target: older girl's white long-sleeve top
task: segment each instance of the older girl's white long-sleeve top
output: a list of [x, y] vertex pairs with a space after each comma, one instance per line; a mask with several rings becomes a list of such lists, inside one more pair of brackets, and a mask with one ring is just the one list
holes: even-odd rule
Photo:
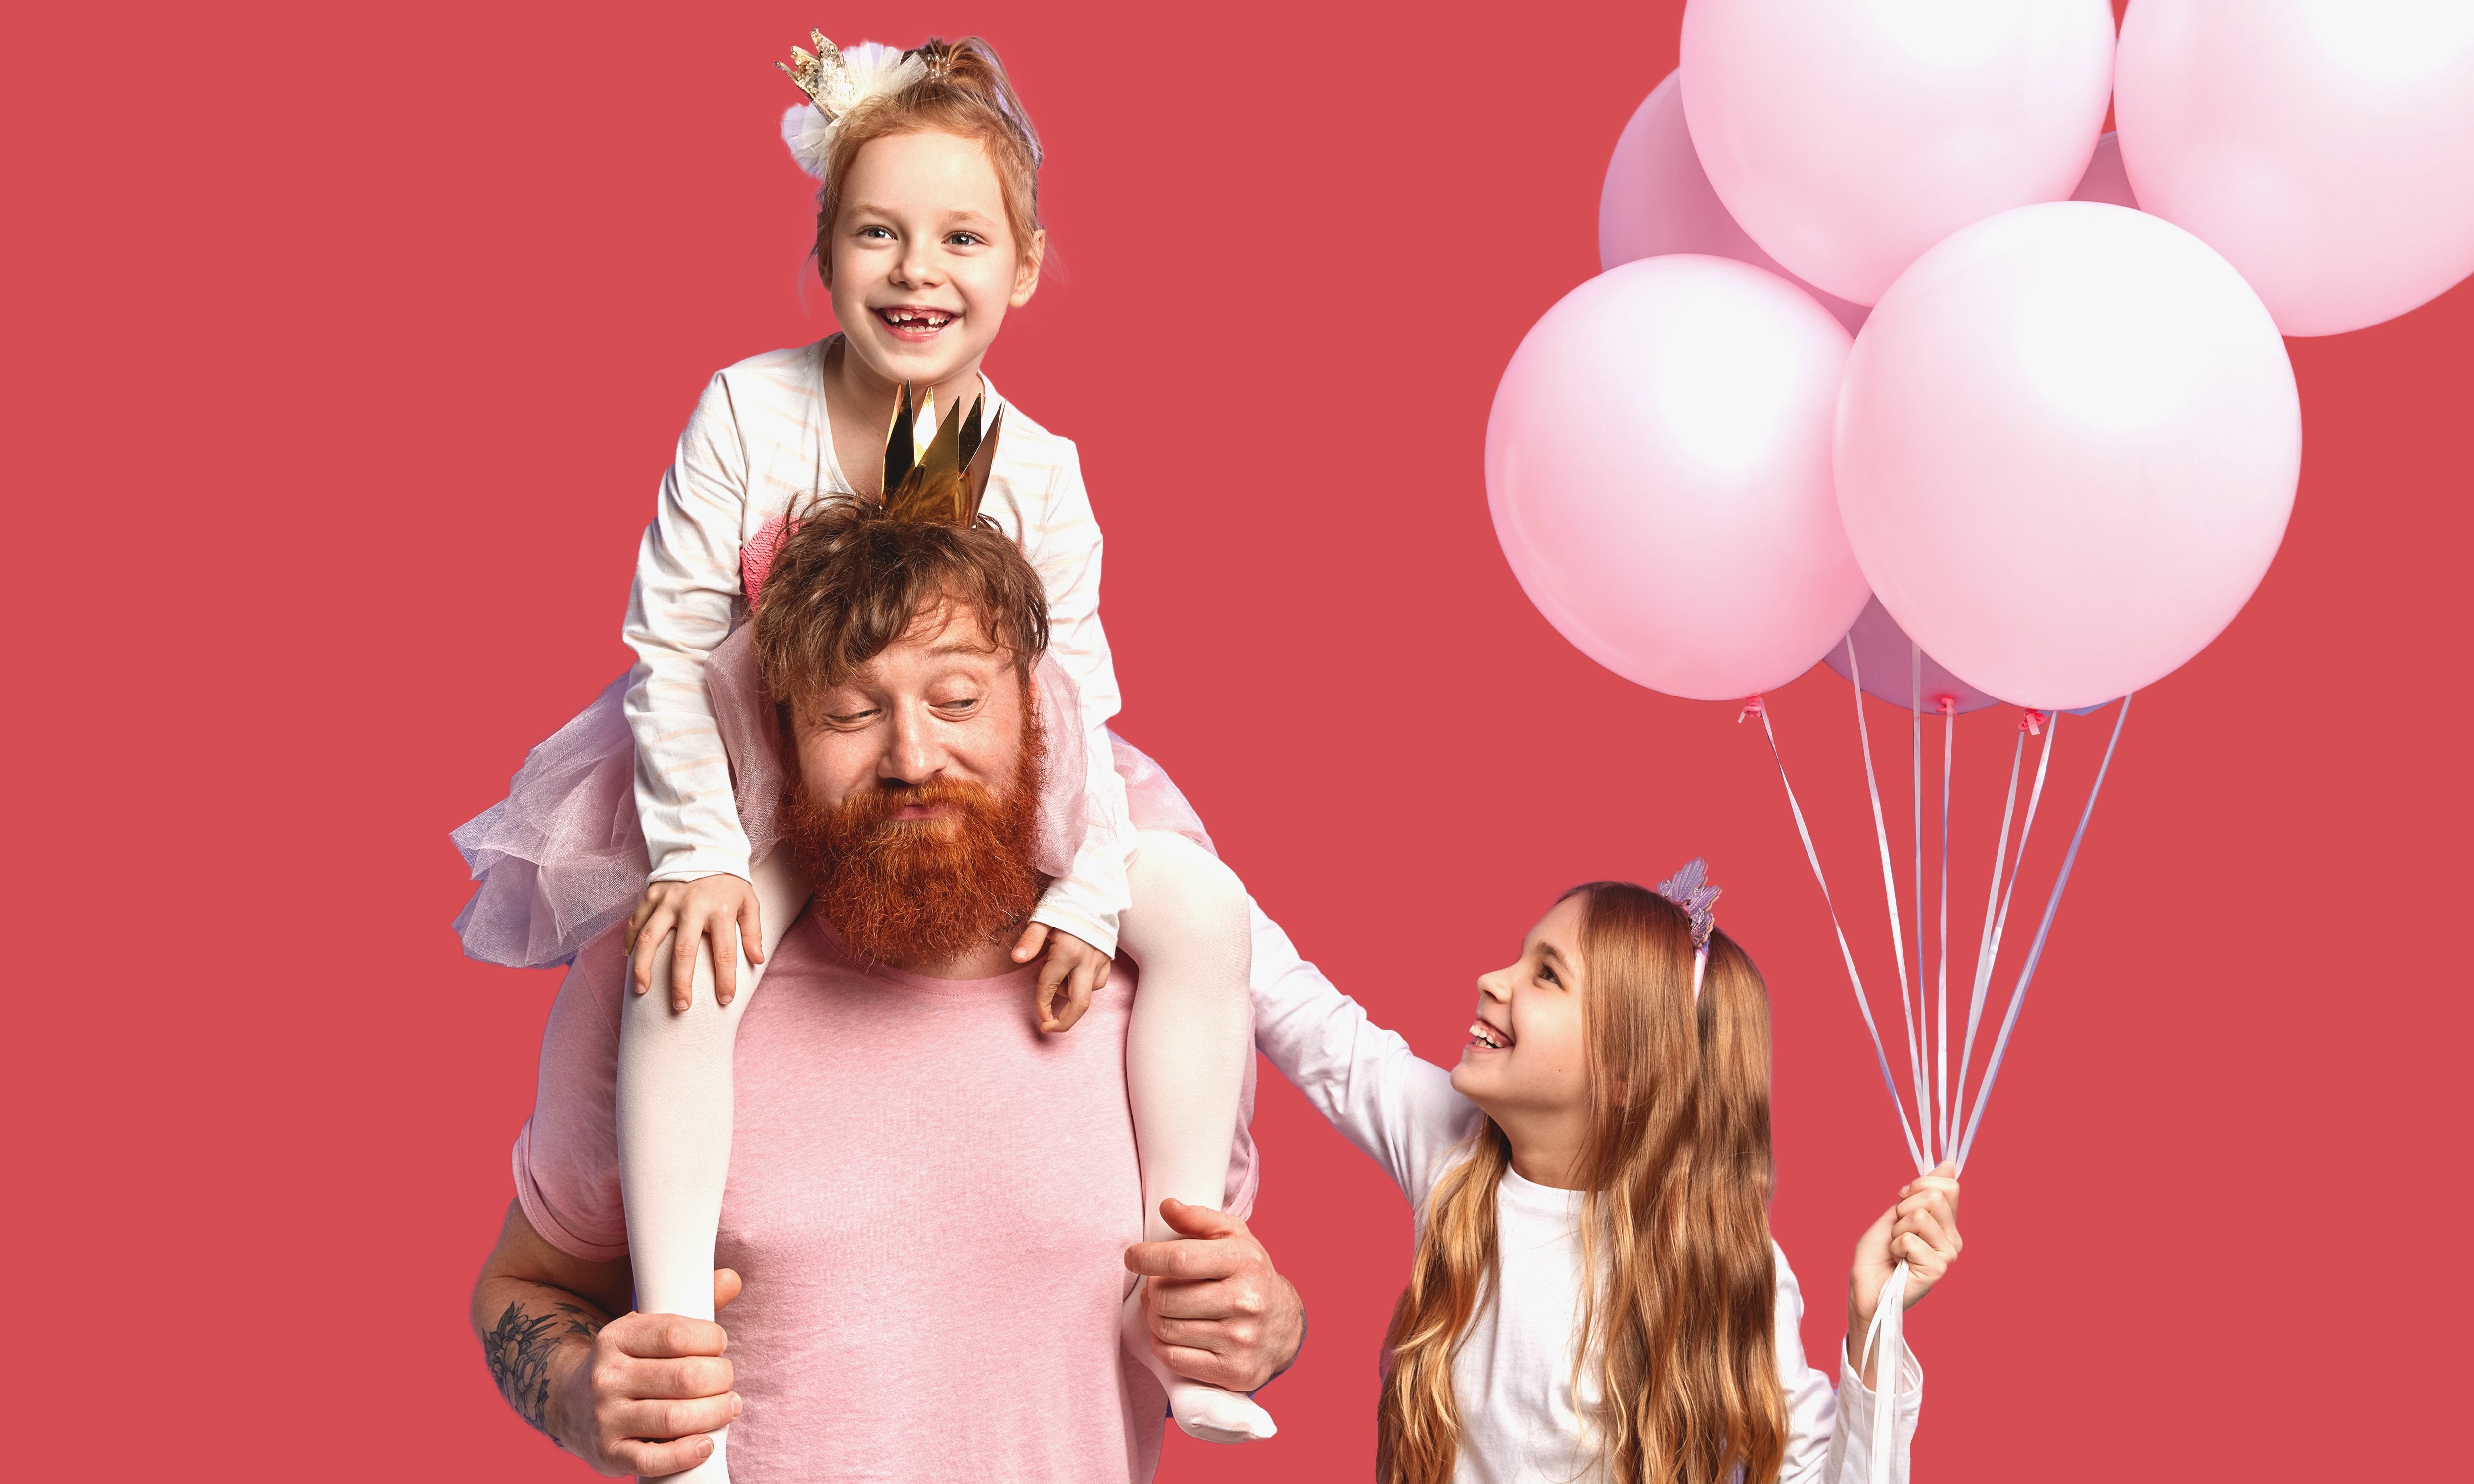
[[[1575, 1397], [1573, 1355], [1583, 1272], [1578, 1230], [1580, 1193], [1541, 1186], [1507, 1171], [1498, 1198], [1499, 1285], [1472, 1320], [1453, 1357], [1454, 1393], [1464, 1431], [1454, 1478], [1464, 1484], [1554, 1484], [1603, 1479], [1587, 1416], [1594, 1398], [1594, 1373], [1585, 1366]], [[1429, 1195], [1442, 1175], [1466, 1155], [1465, 1142], [1483, 1115], [1450, 1087], [1448, 1071], [1418, 1057], [1398, 1035], [1373, 1025], [1362, 1008], [1332, 986], [1258, 909], [1254, 913], [1252, 993], [1257, 1046], [1332, 1125], [1384, 1168], [1407, 1194], [1421, 1228]], [[1776, 1281], [1775, 1345], [1790, 1426], [1781, 1484], [1863, 1484], [1872, 1447], [1872, 1394], [1841, 1356], [1837, 1385], [1807, 1363], [1799, 1329], [1804, 1304], [1784, 1254], [1774, 1247]], [[1910, 1354], [1902, 1357], [1892, 1477], [1905, 1484], [1910, 1445], [1920, 1413], [1922, 1375]]]
[[[732, 793], [729, 765], [704, 682], [706, 658], [746, 615], [740, 557], [749, 539], [812, 497], [852, 493], [834, 449], [820, 374], [828, 342], [754, 356], [714, 375], [688, 422], [640, 549], [624, 634], [638, 656], [623, 705], [637, 746], [636, 797], [655, 880], [690, 880], [717, 873], [750, 875], [749, 848]], [[1077, 448], [1007, 403], [1005, 423], [982, 511], [1018, 542], [1042, 582], [1049, 607], [1051, 653], [1077, 684], [1086, 745], [1084, 838], [1070, 873], [1052, 884], [1032, 917], [1113, 954], [1133, 837], [1105, 730], [1121, 700], [1099, 610], [1103, 540], [1080, 476]], [[1001, 403], [990, 384], [990, 414]]]

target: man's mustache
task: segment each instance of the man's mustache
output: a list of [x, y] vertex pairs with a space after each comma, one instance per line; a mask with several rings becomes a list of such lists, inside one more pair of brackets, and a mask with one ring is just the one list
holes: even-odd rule
[[888, 778], [853, 794], [833, 810], [836, 825], [854, 833], [880, 825], [897, 826], [917, 823], [894, 818], [901, 810], [913, 807], [947, 808], [960, 811], [996, 810], [999, 797], [987, 787], [970, 780], [937, 778], [915, 781]]

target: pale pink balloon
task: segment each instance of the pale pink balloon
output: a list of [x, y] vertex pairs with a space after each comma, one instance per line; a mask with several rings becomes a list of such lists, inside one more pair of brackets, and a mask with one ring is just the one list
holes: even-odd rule
[[2139, 203], [2130, 186], [2121, 155], [2118, 132], [2108, 132], [2100, 137], [2097, 150], [2071, 199], [2110, 204], [2138, 209]]
[[2195, 237], [2153, 215], [2100, 203], [2060, 203], [2019, 208], [1966, 227], [1922, 256], [1881, 299], [1850, 358], [1836, 423], [1835, 486], [1849, 539], [1884, 609], [1923, 647], [1971, 685], [2017, 704], [2051, 710], [2093, 706], [2151, 683], [2197, 654], [2236, 615], [2267, 570], [2290, 515], [2301, 458], [2298, 394], [2283, 342], [2265, 307], [2230, 265]]
[[2081, 178], [2100, 132], [2109, 95], [2115, 35], [2109, 0], [1689, 0], [1683, 22], [1680, 76], [1691, 138], [1716, 194], [1748, 235], [1797, 275], [1849, 300], [1870, 305], [1919, 253], [1969, 223], [2022, 204], [2065, 200]]
[[2246, 276], [2288, 335], [2324, 335], [2364, 327], [2410, 311], [2474, 273], [2474, 4], [2464, 0], [2138, 0], [2124, 18], [2117, 106], [2126, 167], [2144, 208], [2192, 230]]
[[1501, 379], [1487, 427], [1485, 470], [1494, 528], [1516, 576], [1547, 620], [1592, 659], [1640, 684], [1694, 700], [1739, 699], [1781, 684], [1810, 667], [1862, 610], [1867, 588], [1841, 530], [1831, 482], [1831, 428], [1850, 336], [1816, 301], [1781, 276], [1719, 256], [1671, 253], [1623, 264], [1583, 284], [1547, 311], [1517, 348]]
[[1717, 199], [1694, 153], [1683, 112], [1679, 72], [1670, 72], [1634, 113], [1615, 144], [1602, 189], [1598, 235], [1602, 269], [1649, 256], [1684, 252], [1712, 254], [1745, 262], [1789, 278], [1820, 301], [1852, 333], [1859, 330], [1868, 310], [1793, 277], [1745, 234]]

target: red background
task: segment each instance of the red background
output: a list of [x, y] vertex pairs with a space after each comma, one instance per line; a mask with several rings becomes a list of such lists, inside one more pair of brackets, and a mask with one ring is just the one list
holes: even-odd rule
[[[1339, 981], [1433, 1057], [1453, 1055], [1471, 990], [1561, 886], [1712, 858], [1729, 926], [1764, 963], [1778, 1008], [1779, 1233], [1815, 1299], [1806, 1342], [1828, 1351], [1848, 1246], [1903, 1178], [1903, 1157], [1764, 749], [1731, 711], [1637, 690], [1581, 658], [1523, 601], [1492, 539], [1479, 454], [1494, 377], [1533, 319], [1592, 271], [1599, 173], [1629, 110], [1673, 63], [1680, 6], [955, 5], [51, 7], [9, 22], [11, 391], [12, 890], [12, 1412], [8, 1474], [519, 1479], [579, 1474], [497, 1402], [464, 1323], [467, 1289], [508, 1197], [506, 1161], [555, 979], [465, 962], [446, 927], [467, 890], [446, 836], [626, 660], [617, 632], [636, 538], [679, 426], [714, 368], [830, 328], [801, 263], [812, 204], [773, 131], [791, 91], [769, 64], [817, 21], [844, 39], [985, 32], [1008, 59], [1051, 148], [1045, 201], [1062, 262], [992, 357], [1007, 391], [1080, 445], [1111, 545], [1107, 606], [1134, 738], [1171, 766], [1260, 898]], [[2384, 327], [2292, 345], [2307, 415], [2306, 473], [2290, 538], [2255, 601], [2207, 654], [2141, 699], [1969, 1178], [1966, 1261], [1912, 1326], [1932, 1382], [1918, 1465], [1926, 1477], [2428, 1475], [2453, 1470], [2464, 1300], [2467, 976], [2461, 958], [2465, 515], [2473, 288]], [[1270, 1395], [1282, 1436], [1240, 1453], [1172, 1440], [1164, 1479], [1366, 1476], [1378, 1334], [1406, 1269], [1406, 1207], [1273, 1076], [1257, 1124], [1270, 1162], [1259, 1228], [1312, 1306], [1312, 1346]], [[1771, 699], [1879, 985], [1889, 981], [1844, 687], [1821, 670]], [[1990, 712], [1963, 725], [1957, 940], [1970, 945], [2009, 719]], [[2061, 798], [2075, 802], [2100, 734], [2065, 723]], [[1904, 730], [1883, 710], [1882, 766], [1903, 780]]]

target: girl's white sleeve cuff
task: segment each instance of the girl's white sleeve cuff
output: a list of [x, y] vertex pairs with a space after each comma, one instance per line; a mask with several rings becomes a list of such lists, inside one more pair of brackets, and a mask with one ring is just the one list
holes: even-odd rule
[[717, 874], [732, 874], [752, 882], [752, 867], [744, 853], [731, 854], [724, 850], [699, 848], [678, 852], [649, 873], [648, 882], [675, 881], [688, 882]]
[[1113, 958], [1116, 954], [1118, 940], [1118, 913], [1106, 891], [1077, 874], [1053, 880], [1031, 915], [1031, 921], [1070, 934]]
[[[1875, 1392], [1864, 1385], [1855, 1367], [1847, 1361], [1842, 1345], [1831, 1453], [1826, 1476], [1833, 1484], [1866, 1484], [1876, 1441], [1872, 1436]], [[1889, 1478], [1903, 1484], [1909, 1478], [1910, 1448], [1920, 1419], [1923, 1378], [1920, 1366], [1910, 1349], [1902, 1357], [1894, 1400], [1895, 1435]]]

